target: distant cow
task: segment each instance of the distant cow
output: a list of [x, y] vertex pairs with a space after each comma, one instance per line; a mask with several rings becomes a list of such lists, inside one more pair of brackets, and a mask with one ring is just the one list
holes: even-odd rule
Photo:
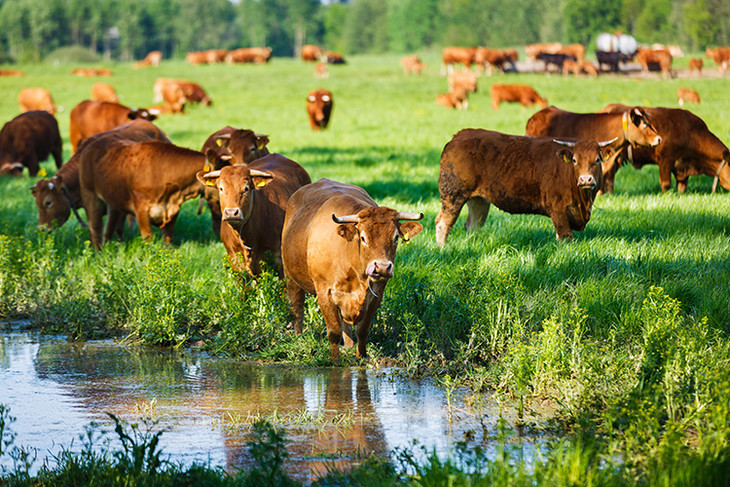
[[724, 74], [730, 65], [730, 46], [722, 46], [724, 47], [707, 48], [705, 52], [706, 57], [711, 58], [717, 65], [721, 74]]
[[62, 142], [57, 122], [54, 116], [43, 110], [35, 110], [20, 114], [5, 124], [0, 131], [0, 174], [20, 175], [24, 167], [28, 168], [30, 176], [35, 177], [39, 170], [39, 162], [45, 160], [52, 154], [57, 168], [61, 167], [63, 161], [62, 156]]
[[98, 82], [93, 85], [91, 91], [91, 98], [93, 101], [108, 102], [118, 103], [119, 99], [114, 88], [110, 85], [105, 83]]
[[156, 50], [148, 53], [143, 60], [133, 63], [133, 69], [136, 69], [149, 66], [157, 67], [161, 62], [163, 55], [161, 51]]
[[80, 142], [94, 134], [108, 131], [132, 120], [141, 119], [152, 121], [158, 117], [145, 108], [133, 109], [117, 103], [84, 100], [71, 110], [70, 117], [69, 136], [72, 147], [72, 152], [75, 152]]
[[603, 161], [612, 150], [602, 148], [611, 143], [574, 139], [558, 141], [550, 137], [533, 137], [509, 135], [481, 129], [465, 129], [458, 132], [442, 151], [439, 179], [441, 209], [436, 219], [436, 243], [443, 246], [465, 203], [469, 209], [465, 227], [468, 232], [484, 225], [491, 203], [506, 212], [514, 214], [535, 214], [548, 216], [552, 219], [558, 239], [572, 240], [572, 230], [583, 230], [590, 219], [593, 202], [601, 184]]
[[103, 141], [97, 140], [82, 151], [80, 158], [80, 183], [82, 200], [87, 214], [90, 238], [96, 250], [100, 250], [102, 242], [103, 209], [108, 209], [108, 218], [104, 234], [104, 241], [110, 240], [121, 219], [127, 214], [132, 214], [136, 217], [142, 238], [147, 239], [152, 236], [152, 225], [160, 227], [165, 243], [171, 243], [178, 213], [183, 202], [198, 195], [202, 187], [196, 178], [196, 173], [204, 168], [205, 156], [200, 152], [158, 141], [150, 141], [131, 143], [119, 142], [106, 147], [102, 157], [90, 157], [96, 151], [90, 150]]
[[339, 65], [342, 64], [346, 64], [346, 62], [343, 55], [339, 53], [332, 51], [325, 51], [324, 56], [325, 61], [329, 64]]
[[326, 129], [329, 123], [333, 106], [333, 98], [331, 92], [325, 89], [318, 89], [312, 91], [308, 94], [306, 107], [308, 115], [310, 126], [313, 130], [318, 131]]
[[153, 101], [158, 102], [163, 101], [165, 112], [170, 113], [181, 113], [185, 111], [185, 105], [187, 101], [184, 90], [177, 80], [165, 78], [158, 78], [155, 83], [153, 89]]
[[599, 70], [603, 70], [604, 65], [608, 66], [608, 70], [611, 72], [618, 73], [620, 70], [619, 63], [622, 59], [622, 55], [618, 52], [606, 51], [596, 51], [596, 54], [598, 65]]
[[212, 105], [213, 101], [212, 99], [199, 84], [184, 80], [174, 80], [179, 85], [183, 92], [186, 100], [192, 103], [200, 103], [206, 106]]
[[690, 74], [697, 70], [697, 75], [701, 77], [703, 66], [703, 59], [699, 58], [690, 58], [689, 61], [688, 67]]
[[486, 69], [488, 76], [491, 76], [494, 68], [504, 71], [506, 70], [505, 65], [509, 65], [509, 70], [515, 72], [517, 71], [515, 63], [518, 57], [517, 51], [513, 49], [498, 49], [483, 47], [478, 47], [475, 52], [474, 61], [480, 69]]
[[[618, 113], [577, 113], [565, 111], [552, 106], [536, 113], [529, 119], [526, 125], [526, 136], [548, 136], [598, 140], [612, 140], [611, 147], [615, 152], [620, 152], [626, 148], [630, 160], [633, 149], [648, 146], [655, 146], [663, 142], [657, 131], [651, 123], [651, 118], [643, 108], [637, 107], [628, 107], [625, 111]], [[615, 174], [618, 169], [619, 165], [611, 163], [603, 165], [603, 184], [600, 189], [605, 192], [613, 193]]]
[[476, 92], [478, 87], [476, 74], [470, 71], [453, 71], [448, 76], [448, 84], [450, 92], [456, 92], [460, 89], [468, 94]]
[[526, 55], [529, 60], [536, 61], [539, 54], [544, 53], [554, 54], [558, 52], [561, 48], [562, 44], [558, 42], [551, 43], [537, 43], [529, 44], [524, 47]]
[[584, 73], [594, 77], [598, 75], [597, 69], [593, 63], [584, 59], [581, 61], [565, 60], [563, 64], [563, 75], [567, 75], [571, 73], [578, 76]]
[[422, 62], [421, 58], [416, 54], [414, 54], [401, 58], [400, 63], [404, 70], [404, 74], [408, 75], [413, 74], [420, 75], [422, 71], [426, 69], [426, 65]]
[[671, 77], [672, 55], [666, 50], [654, 50], [642, 48], [639, 48], [636, 55], [636, 60], [641, 66], [643, 71], [647, 73], [652, 70], [657, 70], [661, 71], [662, 77], [666, 79]]
[[26, 75], [23, 71], [11, 69], [0, 69], [0, 77], [21, 77]]
[[113, 72], [107, 68], [76, 68], [71, 71], [72, 76], [73, 75], [85, 77], [106, 76], [112, 76]]
[[322, 50], [319, 46], [313, 45], [302, 45], [301, 52], [300, 56], [303, 61], [311, 62], [315, 62], [319, 61], [322, 55]]
[[700, 96], [696, 91], [689, 88], [683, 87], [679, 87], [677, 91], [678, 103], [681, 107], [686, 102], [697, 104], [701, 103], [700, 102]]
[[585, 52], [586, 50], [584, 45], [577, 43], [575, 44], [565, 45], [560, 48], [556, 53], [560, 54], [564, 54], [574, 58], [578, 61], [582, 61], [585, 57]]
[[408, 241], [422, 230], [422, 224], [412, 221], [423, 218], [423, 213], [405, 213], [386, 207], [379, 207], [363, 188], [325, 179], [303, 187], [293, 194], [288, 203], [282, 236], [282, 257], [288, 295], [294, 317], [294, 330], [301, 334], [303, 320], [305, 293], [315, 293], [325, 322], [333, 361], [338, 361], [340, 342], [344, 339], [345, 346], [353, 346], [353, 327], [357, 337], [357, 357], [365, 357], [367, 339], [372, 320], [383, 298], [387, 282], [394, 274], [394, 262], [398, 240]]
[[472, 47], [460, 47], [450, 46], [442, 49], [442, 65], [441, 74], [452, 73], [454, 64], [462, 64], [468, 71], [475, 62], [476, 48]]
[[220, 229], [220, 237], [227, 251], [230, 263], [235, 269], [248, 272], [257, 277], [261, 270], [260, 265], [266, 252], [270, 252], [279, 267], [279, 275], [283, 278], [283, 271], [281, 267], [281, 234], [284, 222], [286, 205], [291, 195], [299, 188], [312, 182], [307, 171], [297, 163], [279, 154], [270, 154], [247, 164], [238, 164], [210, 172], [200, 171], [196, 176], [201, 183], [214, 187], [219, 194], [223, 222]]
[[493, 109], [498, 110], [502, 102], [519, 102], [523, 107], [532, 106], [536, 104], [542, 108], [547, 107], [547, 100], [539, 95], [531, 86], [519, 84], [493, 84], [490, 89], [491, 101]]
[[264, 64], [270, 61], [272, 53], [272, 49], [268, 47], [251, 47], [249, 48], [240, 48], [229, 51], [226, 55], [225, 60], [228, 64], [241, 63], [249, 63]]
[[454, 90], [444, 94], [438, 94], [436, 100], [437, 104], [450, 108], [455, 108], [459, 110], [466, 110], [468, 107], [468, 94], [462, 87], [458, 87]]
[[208, 56], [206, 52], [198, 51], [187, 52], [185, 57], [186, 61], [193, 65], [206, 64], [208, 63]]
[[[651, 148], [639, 148], [634, 151], [632, 163], [637, 169], [649, 164], [655, 164], [659, 166], [660, 185], [663, 192], [671, 189], [671, 178], [673, 174], [677, 182], [677, 192], [685, 193], [689, 176], [704, 174], [714, 178], [713, 187], [714, 193], [718, 181], [726, 190], [730, 191], [730, 150], [720, 139], [711, 132], [704, 121], [692, 113], [684, 109], [655, 107], [645, 107], [652, 123], [664, 142], [658, 146]], [[628, 107], [618, 104], [606, 106], [602, 111], [619, 112], [625, 111]]]
[[[171, 142], [162, 131], [150, 122], [141, 119], [131, 121], [109, 131], [91, 136], [80, 146], [78, 151], [50, 178], [37, 181], [30, 189], [38, 208], [39, 216], [39, 226], [50, 229], [56, 226], [61, 226], [67, 221], [72, 210], [81, 223], [82, 220], [76, 211], [82, 206], [79, 182], [79, 164], [80, 154], [86, 145], [91, 145], [95, 140], [103, 138], [116, 141], [133, 141], [158, 140], [166, 142]], [[101, 158], [107, 144], [96, 144], [95, 148], [100, 151], [96, 157]]]
[[577, 59], [573, 56], [565, 54], [559, 53], [546, 53], [544, 52], [537, 55], [537, 59], [543, 61], [545, 65], [545, 72], [548, 72], [550, 65], [554, 65], [560, 73], [563, 69], [563, 63], [567, 60], [571, 60], [576, 61]]
[[44, 110], [54, 116], [57, 110], [52, 97], [49, 91], [43, 88], [24, 88], [19, 93], [18, 98], [18, 102], [21, 112], [25, 112], [33, 110]]

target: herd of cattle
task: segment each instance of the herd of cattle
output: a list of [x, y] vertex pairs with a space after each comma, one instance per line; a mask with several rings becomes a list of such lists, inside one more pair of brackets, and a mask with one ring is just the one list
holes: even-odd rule
[[[32, 177], [38, 174], [39, 162], [52, 155], [58, 170], [53, 177], [38, 180], [30, 189], [39, 211], [39, 225], [49, 229], [64, 224], [72, 214], [88, 229], [94, 249], [100, 250], [104, 242], [122, 236], [126, 217], [134, 215], [142, 238], [150, 238], [153, 226], [159, 227], [165, 242], [170, 243], [182, 203], [198, 196], [209, 207], [214, 232], [221, 238], [232, 268], [258, 276], [265, 254], [273, 256], [279, 276], [285, 280], [296, 332], [301, 334], [305, 293], [315, 294], [326, 324], [332, 359], [337, 361], [341, 342], [350, 347], [357, 337], [357, 357], [364, 356], [371, 321], [381, 302], [387, 282], [393, 275], [397, 244], [421, 233], [423, 214], [379, 206], [363, 188], [325, 178], [313, 183], [305, 167], [268, 149], [269, 137], [250, 130], [227, 126], [209, 135], [199, 151], [177, 146], [153, 122], [157, 114], [147, 109], [131, 109], [113, 101], [83, 100], [70, 113], [71, 158], [63, 165], [61, 139], [52, 100], [37, 95], [43, 108], [26, 111], [4, 125], [0, 133], [0, 173], [20, 174], [25, 166]], [[730, 191], [730, 152], [699, 117], [684, 109], [610, 105], [598, 113], [576, 113], [560, 110], [527, 88], [493, 85], [493, 100], [519, 101], [526, 105], [537, 103], [542, 109], [529, 118], [524, 135], [512, 135], [481, 129], [462, 129], [443, 147], [438, 180], [441, 208], [436, 219], [436, 241], [443, 246], [464, 205], [468, 205], [467, 231], [484, 225], [491, 203], [508, 213], [550, 216], [558, 239], [571, 240], [573, 230], [583, 230], [589, 221], [594, 200], [600, 192], [613, 192], [615, 175], [622, 163], [659, 165], [661, 190], [669, 190], [673, 174], [680, 193], [686, 190], [688, 177], [706, 173]], [[315, 89], [306, 99], [312, 130], [326, 129], [332, 109], [332, 93]], [[167, 91], [185, 93], [178, 80], [160, 78], [154, 92], [168, 105]], [[452, 90], [461, 90], [456, 76]], [[85, 209], [87, 224], [78, 211]]]

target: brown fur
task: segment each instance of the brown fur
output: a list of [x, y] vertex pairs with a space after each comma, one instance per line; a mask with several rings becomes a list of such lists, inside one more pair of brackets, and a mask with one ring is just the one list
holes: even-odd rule
[[677, 91], [678, 103], [681, 107], [686, 102], [697, 104], [701, 102], [699, 94], [694, 90], [684, 87], [679, 87]]
[[327, 128], [329, 123], [333, 107], [333, 100], [332, 93], [324, 88], [311, 91], [307, 97], [306, 108], [310, 125], [312, 130], [319, 131]]
[[564, 54], [575, 58], [579, 63], [584, 60], [585, 56], [585, 46], [579, 43], [562, 46], [554, 53], [559, 54]]
[[123, 105], [116, 103], [85, 100], [72, 109], [70, 115], [69, 136], [72, 147], [72, 153], [76, 151], [79, 144], [85, 139], [95, 134], [108, 131], [132, 120], [141, 119], [152, 121], [158, 117], [143, 108], [133, 110]]
[[265, 64], [270, 60], [272, 52], [271, 48], [267, 47], [252, 47], [248, 48], [241, 48], [229, 51], [224, 59], [228, 64], [241, 63], [246, 63]]
[[672, 57], [668, 50], [654, 50], [642, 48], [639, 48], [636, 55], [636, 60], [641, 65], [642, 69], [645, 73], [649, 72], [653, 66], [658, 66], [663, 78], [671, 78]]
[[476, 48], [474, 47], [460, 47], [450, 46], [442, 49], [442, 74], [446, 74], [446, 71], [451, 72], [454, 64], [462, 64], [468, 71], [475, 62]]
[[311, 62], [315, 62], [319, 61], [322, 55], [322, 50], [319, 46], [313, 45], [303, 45], [302, 47], [300, 56], [303, 61]]
[[106, 76], [112, 76], [113, 72], [109, 69], [105, 68], [76, 68], [71, 71], [72, 75], [85, 77]]
[[557, 42], [551, 43], [537, 43], [529, 44], [524, 47], [527, 58], [532, 61], [536, 61], [539, 54], [543, 53], [554, 54], [558, 52], [562, 47], [561, 43]]
[[143, 60], [133, 63], [133, 69], [137, 69], [150, 66], [155, 67], [159, 66], [161, 62], [163, 55], [161, 51], [152, 51], [147, 54]]
[[703, 64], [704, 64], [703, 59], [699, 58], [691, 58], [690, 57], [688, 66], [690, 74], [697, 70], [697, 74], [700, 75], [702, 74]]
[[459, 90], [462, 90], [468, 94], [476, 92], [478, 87], [477, 84], [477, 78], [476, 74], [470, 71], [454, 71], [448, 75], [448, 84], [450, 92], [455, 92]]
[[0, 174], [10, 174], [19, 175], [24, 167], [28, 168], [30, 176], [36, 176], [39, 170], [39, 162], [45, 160], [52, 154], [57, 168], [62, 166], [62, 142], [57, 122], [54, 116], [43, 110], [27, 111], [19, 115], [5, 124], [0, 131]]
[[153, 102], [163, 102], [166, 113], [183, 113], [185, 110], [185, 105], [187, 101], [184, 90], [177, 80], [165, 78], [158, 78], [155, 83], [153, 89], [154, 95]]
[[436, 103], [449, 108], [455, 108], [459, 110], [466, 110], [468, 107], [468, 103], [467, 92], [462, 88], [460, 87], [453, 91], [443, 94], [437, 94]]
[[108, 84], [99, 82], [93, 85], [91, 91], [91, 100], [96, 101], [118, 103], [119, 99], [113, 86]]
[[722, 47], [711, 48], [707, 48], [705, 52], [706, 57], [711, 58], [717, 65], [721, 74], [724, 74], [730, 64], [730, 46], [720, 46]]
[[18, 102], [21, 112], [25, 112], [33, 110], [43, 110], [54, 116], [57, 110], [52, 97], [49, 91], [43, 88], [24, 88], [19, 93], [18, 98]]
[[508, 84], [493, 84], [490, 89], [491, 100], [493, 110], [499, 110], [501, 102], [519, 102], [523, 108], [537, 104], [541, 108], [547, 107], [547, 100], [539, 95], [530, 85]]
[[179, 85], [183, 92], [186, 100], [192, 103], [201, 103], [206, 106], [212, 105], [213, 101], [212, 99], [199, 84], [184, 80], [174, 80]]
[[408, 75], [413, 74], [420, 75], [422, 71], [426, 70], [426, 65], [417, 54], [414, 54], [401, 58], [400, 63], [404, 70], [404, 74]]

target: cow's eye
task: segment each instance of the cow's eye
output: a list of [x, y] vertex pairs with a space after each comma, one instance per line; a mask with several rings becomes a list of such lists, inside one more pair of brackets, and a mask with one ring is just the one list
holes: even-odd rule
[[361, 234], [360, 239], [363, 244], [367, 246], [368, 244], [367, 239], [364, 234]]
[[53, 205], [53, 201], [49, 199], [47, 201], [46, 199], [44, 203], [47, 208], [49, 208]]

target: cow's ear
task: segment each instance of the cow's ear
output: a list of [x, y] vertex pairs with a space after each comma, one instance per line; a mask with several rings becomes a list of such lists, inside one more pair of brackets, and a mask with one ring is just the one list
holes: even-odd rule
[[200, 171], [196, 173], [196, 179], [203, 184], [207, 186], [215, 186], [217, 180], [219, 176], [219, 171], [210, 172], [203, 170], [205, 171]]
[[572, 164], [574, 164], [572, 151], [571, 151], [567, 149], [561, 149], [556, 153], [559, 158], [565, 162]]
[[355, 225], [349, 224], [340, 224], [337, 229], [338, 235], [345, 239], [345, 240], [350, 241], [357, 237], [359, 233]]
[[416, 235], [421, 232], [423, 228], [422, 224], [417, 222], [412, 221], [408, 221], [400, 224], [400, 230], [403, 240], [406, 242]]
[[36, 196], [37, 190], [36, 185], [34, 185], [29, 188], [29, 189], [32, 195], [35, 196]]
[[269, 139], [267, 135], [257, 135], [256, 140], [256, 142], [257, 150], [261, 150], [266, 147], [269, 142]]
[[267, 185], [267, 184], [273, 180], [273, 177], [260, 177], [256, 176], [258, 177], [252, 177], [253, 183], [254, 183], [254, 187], [258, 189], [262, 188]]
[[609, 160], [615, 153], [616, 151], [611, 146], [607, 146], [607, 147], [602, 148], [602, 160], [605, 161]]
[[630, 112], [630, 117], [631, 121], [634, 125], [639, 126], [644, 118], [642, 111], [638, 107], [634, 107]]

